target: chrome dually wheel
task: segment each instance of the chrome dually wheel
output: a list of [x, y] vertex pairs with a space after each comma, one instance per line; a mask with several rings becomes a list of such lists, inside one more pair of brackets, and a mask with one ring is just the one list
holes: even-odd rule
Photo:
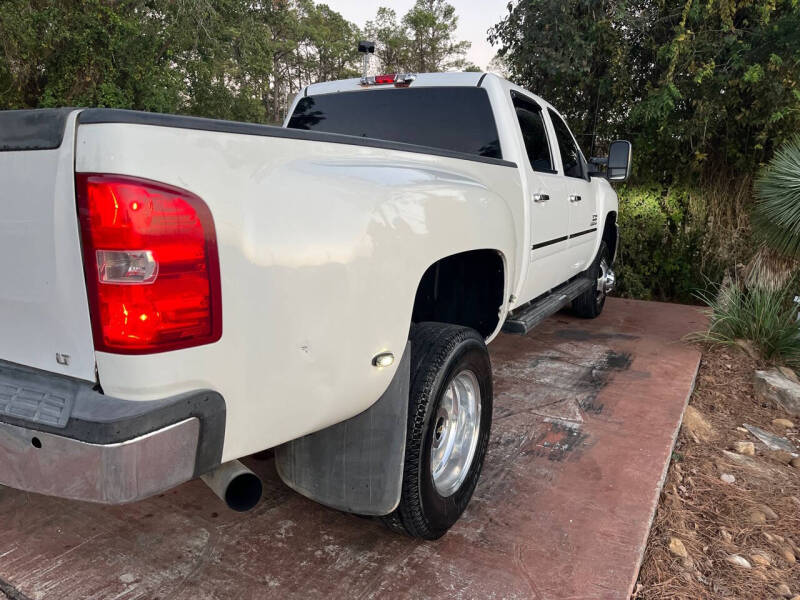
[[606, 296], [613, 291], [616, 280], [615, 274], [609, 263], [608, 257], [603, 256], [599, 265], [599, 274], [596, 287], [597, 297], [597, 303], [600, 304], [604, 301]]
[[409, 408], [401, 498], [395, 510], [381, 519], [392, 530], [428, 540], [438, 539], [455, 523], [467, 507], [476, 487], [487, 452], [491, 428], [493, 400], [491, 362], [483, 336], [476, 330], [452, 324], [433, 322], [412, 323], [409, 340], [411, 350]]
[[613, 290], [616, 282], [616, 277], [612, 268], [612, 259], [606, 241], [601, 241], [596, 257], [591, 266], [584, 272], [583, 276], [591, 280], [593, 285], [572, 301], [572, 307], [575, 314], [583, 318], [595, 318], [601, 314], [608, 294]]
[[449, 497], [458, 490], [468, 474], [479, 438], [481, 409], [480, 387], [476, 376], [471, 370], [464, 370], [455, 375], [444, 391], [434, 423], [430, 461], [431, 471], [435, 488], [442, 497]]

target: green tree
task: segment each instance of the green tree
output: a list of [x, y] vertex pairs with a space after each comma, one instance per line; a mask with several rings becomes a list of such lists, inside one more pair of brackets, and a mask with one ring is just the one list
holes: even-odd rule
[[[719, 172], [752, 174], [771, 154], [776, 146], [800, 128], [800, 4], [795, 0], [718, 0], [710, 3], [697, 0], [524, 0], [510, 7], [508, 16], [491, 30], [490, 39], [500, 45], [499, 55], [506, 61], [513, 79], [546, 97], [566, 114], [577, 133], [632, 137], [636, 148], [637, 172], [641, 179], [669, 183], [678, 180], [700, 181]], [[580, 138], [588, 151], [592, 136]]]
[[410, 42], [408, 57], [409, 70], [415, 72], [433, 72], [460, 69], [467, 65], [464, 57], [471, 45], [469, 41], [457, 41], [454, 37], [458, 22], [454, 7], [443, 0], [417, 0], [414, 6], [403, 18], [403, 23], [409, 32]]
[[30, 108], [56, 106], [109, 106], [161, 112], [174, 112], [254, 122], [279, 122], [285, 114], [290, 96], [314, 81], [355, 76], [357, 28], [328, 7], [309, 0], [271, 0], [256, 3], [239, 0], [200, 2], [185, 0], [4, 0], [0, 7], [0, 108]]
[[648, 177], [668, 180], [675, 176], [664, 172], [665, 163], [674, 170], [702, 177], [720, 171], [730, 174], [753, 174], [773, 153], [774, 149], [800, 128], [800, 5], [794, 0], [760, 0], [704, 2], [663, 0], [646, 6], [649, 14], [643, 43], [635, 56], [638, 79], [636, 87], [642, 90], [641, 99], [631, 110], [630, 121], [638, 135], [640, 152], [644, 151], [639, 166]]
[[170, 25], [163, 23], [144, 1], [112, 3], [99, 0], [53, 2], [22, 0], [6, 0], [0, 4], [0, 46], [2, 53], [0, 64], [0, 108], [63, 106], [68, 105], [115, 106], [148, 110], [176, 111], [180, 106], [179, 91], [184, 85], [180, 72], [174, 69], [173, 47], [165, 42], [165, 32], [170, 32]]
[[626, 39], [626, 33], [641, 27], [641, 20], [628, 13], [625, 2], [606, 0], [523, 0], [513, 6], [509, 4], [509, 12], [505, 19], [490, 30], [489, 40], [500, 47], [496, 60], [505, 66], [511, 79], [547, 99], [563, 113], [585, 150], [591, 152], [596, 131], [603, 135], [618, 127], [630, 100], [629, 75], [626, 68], [631, 40]]
[[458, 21], [454, 7], [443, 0], [417, 0], [415, 4], [398, 23], [396, 11], [380, 6], [374, 19], [366, 23], [365, 36], [376, 41], [377, 69], [382, 72], [433, 72], [462, 69], [479, 70], [476, 66], [466, 61], [465, 54], [470, 47], [470, 42], [456, 40], [454, 34]]
[[314, 6], [306, 18], [305, 25], [309, 33], [308, 40], [312, 49], [306, 56], [309, 64], [307, 82], [312, 82], [353, 77], [359, 74], [358, 68], [359, 58], [357, 47], [360, 35], [358, 28], [324, 4]]
[[401, 27], [397, 20], [396, 12], [389, 8], [379, 6], [375, 19], [366, 22], [364, 36], [376, 42], [375, 56], [378, 64], [377, 69], [382, 72], [397, 72], [406, 71], [409, 64], [410, 39], [409, 33], [405, 27]]

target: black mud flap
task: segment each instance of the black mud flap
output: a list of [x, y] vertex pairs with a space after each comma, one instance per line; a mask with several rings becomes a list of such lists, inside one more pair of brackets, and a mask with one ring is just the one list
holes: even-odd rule
[[406, 438], [410, 372], [410, 347], [408, 343], [391, 384], [378, 401], [365, 411], [343, 422], [279, 446], [275, 452], [277, 471], [283, 482], [299, 493], [317, 502], [336, 509], [363, 515], [380, 516], [391, 513], [398, 505], [401, 493]]

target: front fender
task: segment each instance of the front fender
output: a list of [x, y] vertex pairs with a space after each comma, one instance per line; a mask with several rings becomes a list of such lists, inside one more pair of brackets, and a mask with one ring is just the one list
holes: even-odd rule
[[[597, 212], [599, 216], [598, 225], [598, 231], [600, 234], [597, 238], [594, 252], [592, 256], [596, 256], [599, 246], [603, 239], [602, 235], [605, 230], [608, 219], [610, 214], [618, 215], [619, 207], [618, 196], [615, 190], [605, 178], [596, 178], [597, 192]], [[612, 261], [616, 258], [616, 252], [620, 244], [616, 243], [614, 255]], [[616, 218], [616, 223], [618, 227], [618, 218]]]

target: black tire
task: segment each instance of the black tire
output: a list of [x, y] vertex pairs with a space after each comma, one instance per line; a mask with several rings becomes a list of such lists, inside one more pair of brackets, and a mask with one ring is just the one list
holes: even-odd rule
[[[606, 294], [597, 290], [595, 285], [573, 300], [572, 305], [573, 312], [578, 316], [584, 318], [595, 318], [601, 314], [606, 300]], [[592, 279], [593, 282], [599, 278], [601, 273], [601, 261], [605, 259], [609, 267], [611, 263], [610, 254], [606, 242], [602, 241], [594, 261], [586, 272], [586, 276]]]
[[[411, 331], [411, 364], [408, 426], [401, 498], [398, 507], [381, 520], [392, 530], [428, 540], [438, 539], [457, 521], [470, 501], [480, 475], [489, 440], [492, 415], [492, 378], [490, 361], [484, 340], [477, 331], [464, 327], [440, 323], [426, 322], [413, 325]], [[431, 466], [431, 454], [435, 425], [432, 421], [437, 414], [443, 394], [452, 379], [465, 370], [471, 371], [476, 377], [480, 391], [480, 422], [477, 443], [467, 474], [455, 492], [446, 497], [439, 494], [434, 484]]]

